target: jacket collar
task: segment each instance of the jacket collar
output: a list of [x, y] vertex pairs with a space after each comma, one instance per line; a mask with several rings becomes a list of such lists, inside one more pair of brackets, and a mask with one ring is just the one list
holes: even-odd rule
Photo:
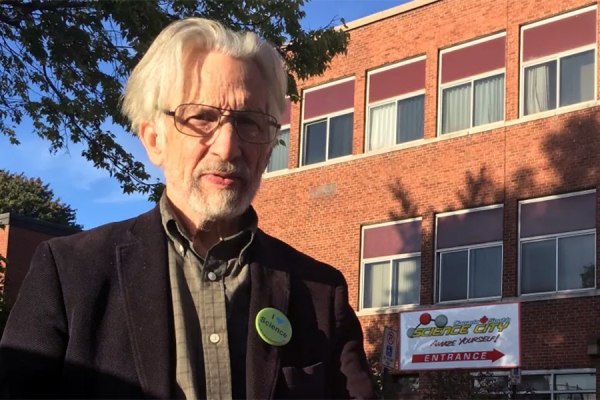
[[138, 217], [128, 232], [127, 242], [117, 246], [117, 269], [126, 311], [129, 330], [129, 337], [133, 347], [136, 365], [142, 389], [149, 397], [160, 398], [171, 398], [173, 393], [174, 367], [174, 331], [172, 311], [172, 303], [169, 282], [166, 237], [161, 225], [160, 211], [158, 207]]
[[[128, 233], [128, 242], [117, 246], [117, 268], [129, 325], [129, 336], [132, 343], [141, 387], [149, 397], [164, 398], [172, 397], [175, 374], [175, 359], [174, 330], [168, 268], [167, 238], [162, 225], [159, 206], [138, 217]], [[256, 315], [264, 308], [273, 307], [287, 315], [290, 295], [290, 277], [287, 266], [265, 234], [260, 229], [256, 231], [255, 240], [251, 247], [250, 277], [251, 281], [251, 298], [249, 308], [246, 381], [248, 399], [268, 399], [274, 397], [280, 368], [280, 354], [283, 348], [269, 345], [260, 338], [255, 325]]]
[[270, 399], [274, 397], [279, 376], [281, 352], [283, 348], [269, 345], [261, 339], [256, 329], [255, 320], [258, 313], [264, 308], [271, 307], [277, 309], [287, 315], [289, 306], [290, 288], [290, 276], [284, 261], [279, 259], [276, 250], [264, 242], [269, 240], [262, 231], [258, 230], [252, 247], [253, 261], [250, 266], [251, 288], [251, 296], [249, 312], [246, 379], [247, 387], [247, 399]]

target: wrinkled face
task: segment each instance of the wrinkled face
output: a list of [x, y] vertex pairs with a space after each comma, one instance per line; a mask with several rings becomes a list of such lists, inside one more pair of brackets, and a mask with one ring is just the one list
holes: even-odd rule
[[[220, 126], [213, 135], [206, 137], [187, 136], [176, 128], [175, 117], [165, 115], [164, 127], [166, 140], [160, 161], [164, 169], [168, 196], [186, 211], [209, 220], [226, 220], [241, 215], [249, 206], [257, 192], [271, 153], [272, 144], [253, 144], [241, 140], [231, 118], [222, 117]], [[181, 104], [194, 103], [234, 110], [247, 110], [267, 112], [267, 94], [259, 71], [253, 62], [240, 60], [215, 52], [206, 54], [188, 51], [184, 58], [185, 75], [181, 99], [171, 105], [170, 112]]]

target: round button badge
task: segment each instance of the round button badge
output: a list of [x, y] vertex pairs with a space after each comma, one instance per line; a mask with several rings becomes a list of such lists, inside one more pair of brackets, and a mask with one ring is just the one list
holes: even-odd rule
[[264, 341], [270, 345], [277, 346], [282, 346], [286, 344], [290, 341], [292, 334], [292, 327], [287, 317], [280, 311], [274, 308], [264, 308], [256, 315], [255, 325], [259, 335]]

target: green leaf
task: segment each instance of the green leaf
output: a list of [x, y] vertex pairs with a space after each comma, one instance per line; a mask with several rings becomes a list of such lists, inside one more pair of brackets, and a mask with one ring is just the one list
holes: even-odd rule
[[278, 48], [287, 65], [290, 97], [295, 102], [299, 100], [295, 77], [301, 80], [322, 74], [336, 55], [346, 53], [349, 33], [333, 28], [334, 21], [323, 29], [306, 30], [301, 27], [304, 0], [149, 0], [55, 1], [24, 0], [3, 2], [0, 11], [0, 134], [6, 135], [14, 146], [20, 142], [16, 129], [26, 117], [33, 122], [34, 134], [46, 140], [51, 151], [56, 152], [73, 143], [83, 143], [83, 156], [97, 168], [106, 170], [118, 182], [125, 193], [141, 192], [153, 199], [162, 191], [161, 185], [151, 181], [143, 165], [121, 146], [115, 136], [103, 128], [108, 122], [130, 129], [119, 110], [120, 95], [128, 74], [160, 31], [172, 21], [189, 16], [205, 17], [217, 20], [232, 28], [256, 33]]

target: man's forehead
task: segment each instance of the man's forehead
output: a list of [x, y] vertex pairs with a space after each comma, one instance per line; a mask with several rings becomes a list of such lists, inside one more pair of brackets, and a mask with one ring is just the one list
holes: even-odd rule
[[205, 104], [217, 107], [253, 111], [266, 112], [266, 92], [262, 77], [259, 70], [252, 60], [242, 60], [216, 53], [188, 52], [186, 59], [184, 57], [181, 103]]

